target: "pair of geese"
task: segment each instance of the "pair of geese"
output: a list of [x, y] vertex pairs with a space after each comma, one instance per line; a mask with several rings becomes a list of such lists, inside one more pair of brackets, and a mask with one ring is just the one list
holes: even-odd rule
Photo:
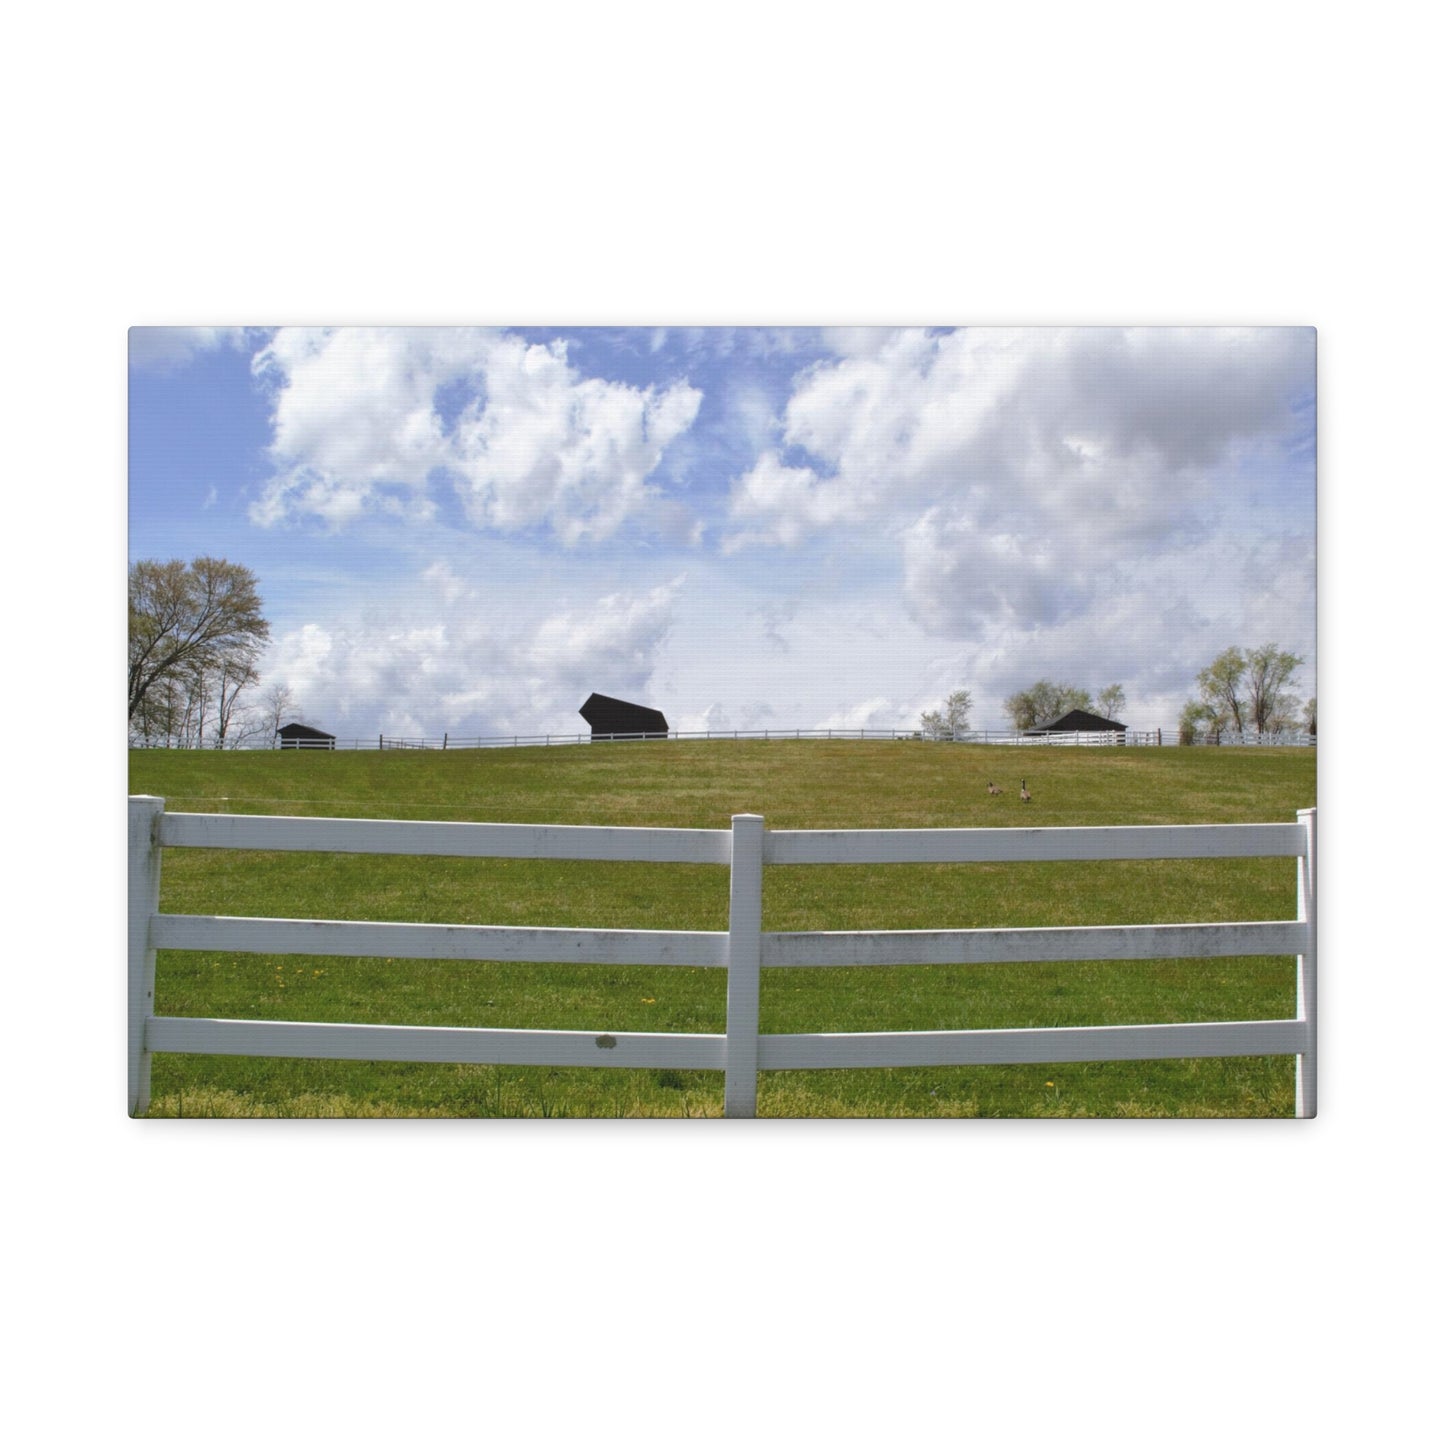
[[[1021, 780], [1021, 786], [1020, 797], [1021, 801], [1026, 802], [1031, 801], [1031, 795], [1027, 788], [1026, 781]], [[989, 782], [987, 786], [987, 790], [990, 795], [1001, 795], [1003, 790], [996, 786], [993, 782]]]

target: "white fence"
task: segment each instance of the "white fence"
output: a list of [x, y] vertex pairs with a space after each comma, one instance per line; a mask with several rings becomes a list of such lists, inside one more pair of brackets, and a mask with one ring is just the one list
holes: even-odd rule
[[[811, 729], [772, 728], [763, 730], [671, 731], [664, 737], [654, 733], [616, 734], [594, 737], [589, 733], [478, 736], [404, 737], [378, 736], [283, 744], [279, 739], [247, 741], [239, 746], [249, 750], [317, 751], [360, 751], [468, 750], [507, 747], [570, 746], [598, 742], [654, 740], [885, 740], [980, 744], [1022, 747], [1145, 747], [1182, 745], [1179, 732], [1159, 729], [1032, 734], [1013, 731], [960, 731], [956, 737], [928, 738], [917, 730], [849, 728]], [[1260, 737], [1229, 735], [1216, 739], [1195, 735], [1194, 746], [1314, 747], [1317, 741], [1313, 735], [1289, 733]], [[163, 750], [159, 745], [149, 747], [133, 739], [130, 746], [135, 750]]]
[[[1316, 813], [1302, 810], [1294, 823], [1083, 828], [813, 831], [769, 831], [758, 815], [737, 815], [728, 830], [422, 822], [167, 813], [160, 797], [129, 799], [129, 1103], [133, 1116], [149, 1105], [151, 1055], [158, 1052], [361, 1060], [722, 1070], [728, 1117], [753, 1117], [759, 1070], [1063, 1062], [1272, 1055], [1296, 1056], [1296, 1116], [1316, 1113]], [[728, 970], [725, 1034], [561, 1031], [257, 1021], [156, 1016], [153, 1005], [156, 949], [480, 960], [718, 967]], [[160, 913], [161, 855], [167, 847], [722, 864], [731, 870], [727, 932], [549, 928], [220, 917]], [[1298, 1003], [1295, 1018], [1125, 1026], [784, 1035], [759, 1033], [759, 984], [761, 968], [1243, 956], [1295, 954]], [[1297, 916], [1290, 920], [1193, 924], [856, 932], [764, 932], [761, 925], [764, 865], [1076, 861], [1269, 857], [1297, 858]]]

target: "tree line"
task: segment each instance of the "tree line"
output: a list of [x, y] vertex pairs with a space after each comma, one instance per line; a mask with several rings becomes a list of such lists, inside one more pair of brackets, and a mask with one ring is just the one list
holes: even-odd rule
[[[1117, 682], [1101, 690], [1096, 701], [1086, 689], [1041, 680], [1031, 687], [1016, 692], [1006, 700], [1004, 705], [1015, 730], [1022, 732], [1054, 720], [1075, 709], [1092, 712], [1101, 717], [1115, 720], [1127, 701], [1124, 689]], [[949, 695], [941, 709], [926, 711], [920, 716], [920, 732], [930, 740], [954, 738], [967, 731], [972, 699], [969, 690], [959, 689]]]
[[270, 636], [254, 574], [244, 566], [216, 558], [200, 557], [188, 564], [179, 560], [135, 562], [129, 570], [128, 723], [131, 745], [150, 746], [234, 748], [274, 732], [296, 713], [289, 689], [278, 683], [259, 695], [259, 658]]
[[[1304, 659], [1272, 643], [1246, 651], [1230, 646], [1196, 676], [1198, 695], [1186, 701], [1179, 718], [1180, 743], [1221, 742], [1227, 737], [1266, 739], [1300, 731], [1316, 734], [1316, 699], [1301, 700], [1289, 687]], [[1007, 697], [1004, 706], [1015, 730], [1024, 733], [1077, 709], [1118, 721], [1128, 699], [1121, 684], [1113, 683], [1100, 690], [1096, 698], [1078, 686], [1042, 680]], [[920, 718], [921, 735], [932, 740], [954, 738], [967, 731], [972, 699], [968, 689], [952, 691], [940, 709], [925, 711]]]
[[1303, 730], [1313, 737], [1316, 733], [1316, 698], [1304, 702], [1288, 688], [1304, 659], [1271, 643], [1245, 652], [1233, 646], [1220, 653], [1196, 678], [1199, 696], [1186, 701], [1179, 718], [1180, 742], [1220, 742], [1226, 737], [1251, 737], [1260, 740]]

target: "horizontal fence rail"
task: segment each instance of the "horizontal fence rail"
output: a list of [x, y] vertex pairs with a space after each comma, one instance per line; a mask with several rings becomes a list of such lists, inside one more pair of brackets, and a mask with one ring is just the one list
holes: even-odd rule
[[762, 955], [765, 967], [849, 967], [904, 964], [959, 964], [1259, 956], [1271, 954], [1300, 954], [1308, 938], [1303, 923], [1281, 922], [1209, 924], [1135, 925], [1093, 927], [874, 932], [801, 932], [765, 934]]
[[1299, 856], [1304, 846], [1298, 824], [1235, 824], [1219, 825], [1070, 828], [778, 831], [767, 834], [766, 861], [775, 864], [826, 864], [1080, 861], [1285, 856]]
[[728, 863], [731, 834], [726, 830], [568, 826], [335, 819], [222, 814], [160, 814], [157, 839], [161, 846], [281, 851], [606, 861]]
[[[759, 1071], [1289, 1055], [1296, 1057], [1296, 1115], [1316, 1115], [1315, 809], [1301, 811], [1295, 823], [1088, 828], [768, 831], [757, 815], [737, 815], [728, 830], [425, 822], [165, 813], [163, 798], [129, 800], [129, 1108], [138, 1115], [149, 1107], [151, 1057], [155, 1052], [441, 1063], [723, 1070], [725, 1111], [729, 1117], [753, 1117]], [[476, 1028], [185, 1018], [154, 1014], [155, 955], [158, 949], [353, 957], [709, 967], [727, 970], [727, 1032], [723, 1035]], [[728, 865], [731, 878], [727, 932], [400, 923], [170, 914], [159, 911], [161, 852], [168, 847]], [[1232, 957], [1283, 954], [1297, 957], [1297, 1016], [1287, 1019], [1120, 1026], [774, 1035], [759, 1030], [759, 979], [763, 967], [836, 967]], [[1285, 920], [1074, 927], [768, 933], [761, 928], [764, 866], [1226, 858], [1291, 857], [1297, 861], [1297, 917]]]
[[[296, 741], [252, 737], [236, 744], [237, 749], [316, 752], [381, 750], [386, 751], [467, 750], [514, 747], [556, 747], [608, 742], [720, 740], [885, 740], [1029, 747], [1269, 746], [1276, 747], [1312, 747], [1317, 743], [1314, 734], [1292, 732], [1263, 735], [1182, 735], [1177, 730], [1151, 729], [1033, 733], [1005, 730], [962, 730], [950, 736], [930, 736], [915, 729], [825, 728], [813, 729], [772, 728], [760, 730], [671, 731], [596, 735], [589, 733], [521, 734], [463, 737], [445, 733], [440, 737], [376, 737]], [[172, 742], [134, 738], [130, 747], [139, 750], [159, 750], [181, 745]]]

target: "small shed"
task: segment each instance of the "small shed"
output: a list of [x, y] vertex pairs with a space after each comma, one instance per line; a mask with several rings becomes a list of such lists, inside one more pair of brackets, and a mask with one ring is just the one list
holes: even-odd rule
[[665, 716], [658, 710], [593, 692], [578, 711], [588, 723], [594, 740], [617, 737], [667, 738], [669, 730]]
[[1124, 733], [1127, 729], [1124, 723], [1110, 719], [1079, 709], [1074, 709], [1051, 721], [1026, 730], [1026, 735], [1039, 735], [1047, 733], [1099, 732], [1110, 731]]
[[301, 723], [292, 722], [278, 729], [276, 734], [281, 748], [300, 748], [334, 750], [336, 741], [333, 735]]

